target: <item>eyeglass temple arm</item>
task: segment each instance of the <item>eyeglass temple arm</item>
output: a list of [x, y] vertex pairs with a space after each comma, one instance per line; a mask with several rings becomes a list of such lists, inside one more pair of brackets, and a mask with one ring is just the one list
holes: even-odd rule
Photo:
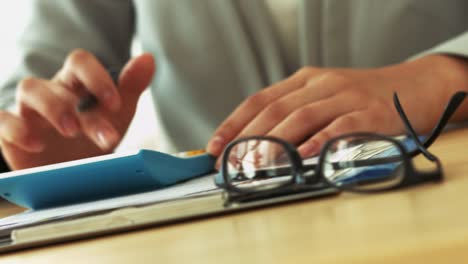
[[408, 118], [402, 107], [397, 94], [396, 91], [393, 95], [393, 99], [395, 107], [400, 117], [401, 118], [408, 133], [412, 138], [414, 140], [417, 147], [420, 152], [427, 158], [432, 161], [435, 159], [434, 155], [428, 152], [427, 148], [425, 147], [418, 137], [413, 127], [412, 127]]
[[427, 148], [432, 145], [435, 140], [440, 134], [443, 129], [446, 125], [456, 110], [466, 97], [467, 93], [463, 91], [457, 91], [451, 98], [445, 109], [443, 114], [427, 139], [422, 143], [419, 139], [414, 129], [411, 125], [410, 122], [401, 105], [396, 92], [393, 95], [394, 103], [397, 110], [408, 132], [414, 140], [416, 145], [417, 145], [418, 149], [411, 152], [410, 155], [414, 156], [421, 152], [431, 161], [435, 161], [435, 156], [430, 153]]
[[433, 130], [430, 137], [426, 140], [425, 139], [424, 145], [425, 147], [429, 147], [435, 140], [440, 134], [452, 116], [463, 101], [466, 97], [468, 93], [463, 91], [459, 91], [453, 95], [450, 100], [446, 107], [442, 116], [439, 120], [436, 126]]
[[437, 167], [437, 169], [430, 171], [418, 171], [413, 174], [409, 174], [410, 176], [411, 177], [406, 177], [404, 182], [402, 182], [402, 185], [407, 186], [413, 185], [429, 181], [439, 181], [443, 180], [443, 175], [444, 175], [442, 167], [440, 160], [436, 157], [435, 163]]

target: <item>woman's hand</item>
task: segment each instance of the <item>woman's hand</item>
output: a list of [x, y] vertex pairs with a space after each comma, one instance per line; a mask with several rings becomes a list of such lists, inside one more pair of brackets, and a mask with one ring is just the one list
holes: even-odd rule
[[[154, 60], [151, 55], [145, 54], [130, 60], [121, 71], [117, 88], [107, 71], [91, 53], [83, 50], [75, 50], [68, 57], [63, 66], [51, 80], [47, 80], [36, 78], [28, 78], [21, 81], [18, 86], [16, 95], [17, 111], [13, 113], [0, 110], [0, 138], [3, 154], [11, 169], [19, 169], [54, 163], [109, 153], [119, 143], [129, 124], [134, 114], [139, 96], [151, 81], [154, 71]], [[78, 113], [76, 107], [80, 99], [90, 93], [97, 97], [99, 102], [98, 106], [90, 111]]]
[[[463, 59], [441, 55], [431, 55], [409, 62], [377, 69], [334, 69], [307, 67], [300, 70], [289, 78], [273, 85], [247, 98], [219, 127], [208, 144], [207, 150], [214, 155], [219, 156], [227, 143], [236, 138], [257, 135], [265, 135], [279, 137], [299, 146], [299, 152], [304, 157], [317, 154], [326, 141], [341, 134], [363, 131], [395, 135], [404, 133], [404, 126], [393, 105], [392, 96], [393, 92], [397, 92], [403, 106], [409, 117], [412, 124], [419, 133], [426, 133], [432, 129], [452, 94], [457, 90], [468, 89], [468, 66]], [[468, 110], [465, 103], [463, 111], [459, 111], [457, 118], [466, 118]]]

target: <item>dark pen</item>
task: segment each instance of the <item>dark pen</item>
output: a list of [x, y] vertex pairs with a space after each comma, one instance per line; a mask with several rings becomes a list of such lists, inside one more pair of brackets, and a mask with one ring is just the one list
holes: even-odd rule
[[[88, 94], [80, 100], [77, 106], [76, 105], [76, 110], [79, 112], [86, 112], [92, 110], [98, 103], [98, 99], [95, 95], [91, 94]], [[107, 70], [115, 84], [118, 85], [119, 70], [114, 70], [110, 69], [112, 70]]]

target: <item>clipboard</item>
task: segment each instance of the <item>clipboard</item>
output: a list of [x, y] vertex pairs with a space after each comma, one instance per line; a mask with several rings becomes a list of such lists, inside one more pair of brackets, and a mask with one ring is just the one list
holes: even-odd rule
[[78, 240], [131, 231], [138, 229], [153, 227], [228, 214], [268, 206], [308, 199], [319, 198], [339, 194], [338, 189], [322, 185], [317, 185], [301, 192], [241, 202], [226, 203], [226, 194], [219, 189], [194, 195], [150, 203], [118, 208], [111, 210], [106, 210], [45, 221], [40, 221], [36, 223], [28, 223], [0, 229], [0, 253], [8, 252], [27, 248], [44, 246], [69, 241]]

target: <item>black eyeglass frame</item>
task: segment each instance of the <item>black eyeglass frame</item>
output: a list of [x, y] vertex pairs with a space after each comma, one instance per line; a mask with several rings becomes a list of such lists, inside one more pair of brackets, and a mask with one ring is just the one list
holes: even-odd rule
[[[253, 140], [268, 141], [282, 146], [288, 155], [290, 162], [290, 167], [287, 168], [287, 172], [292, 176], [291, 179], [282, 183], [273, 189], [264, 191], [262, 190], [237, 188], [235, 185], [232, 185], [228, 175], [228, 168], [225, 164], [229, 163], [228, 155], [223, 156], [223, 161], [222, 172], [224, 183], [223, 188], [231, 193], [243, 194], [261, 192], [274, 192], [278, 189], [293, 185], [301, 186], [306, 185], [316, 186], [316, 184], [325, 183], [329, 186], [345, 191], [368, 193], [386, 191], [404, 187], [428, 181], [438, 181], [442, 180], [442, 169], [441, 164], [438, 158], [430, 160], [436, 164], [436, 169], [428, 172], [424, 171], [417, 171], [412, 162], [412, 157], [400, 141], [394, 138], [373, 133], [359, 132], [339, 136], [327, 142], [320, 151], [318, 162], [315, 166], [304, 165], [303, 161], [295, 147], [289, 143], [278, 138], [262, 136], [255, 136], [243, 138], [232, 142], [226, 149], [225, 153], [229, 153], [233, 147], [240, 143]], [[377, 165], [398, 161], [402, 162], [400, 166], [404, 169], [403, 175], [403, 179], [396, 185], [376, 190], [361, 190], [346, 186], [340, 186], [331, 181], [323, 174], [326, 154], [332, 145], [338, 141], [348, 138], [365, 138], [371, 140], [391, 142], [398, 150], [400, 154], [396, 161], [394, 157], [365, 160], [356, 160], [353, 167]], [[304, 176], [312, 170], [315, 170], [313, 176]], [[296, 187], [299, 191], [304, 188]]]

